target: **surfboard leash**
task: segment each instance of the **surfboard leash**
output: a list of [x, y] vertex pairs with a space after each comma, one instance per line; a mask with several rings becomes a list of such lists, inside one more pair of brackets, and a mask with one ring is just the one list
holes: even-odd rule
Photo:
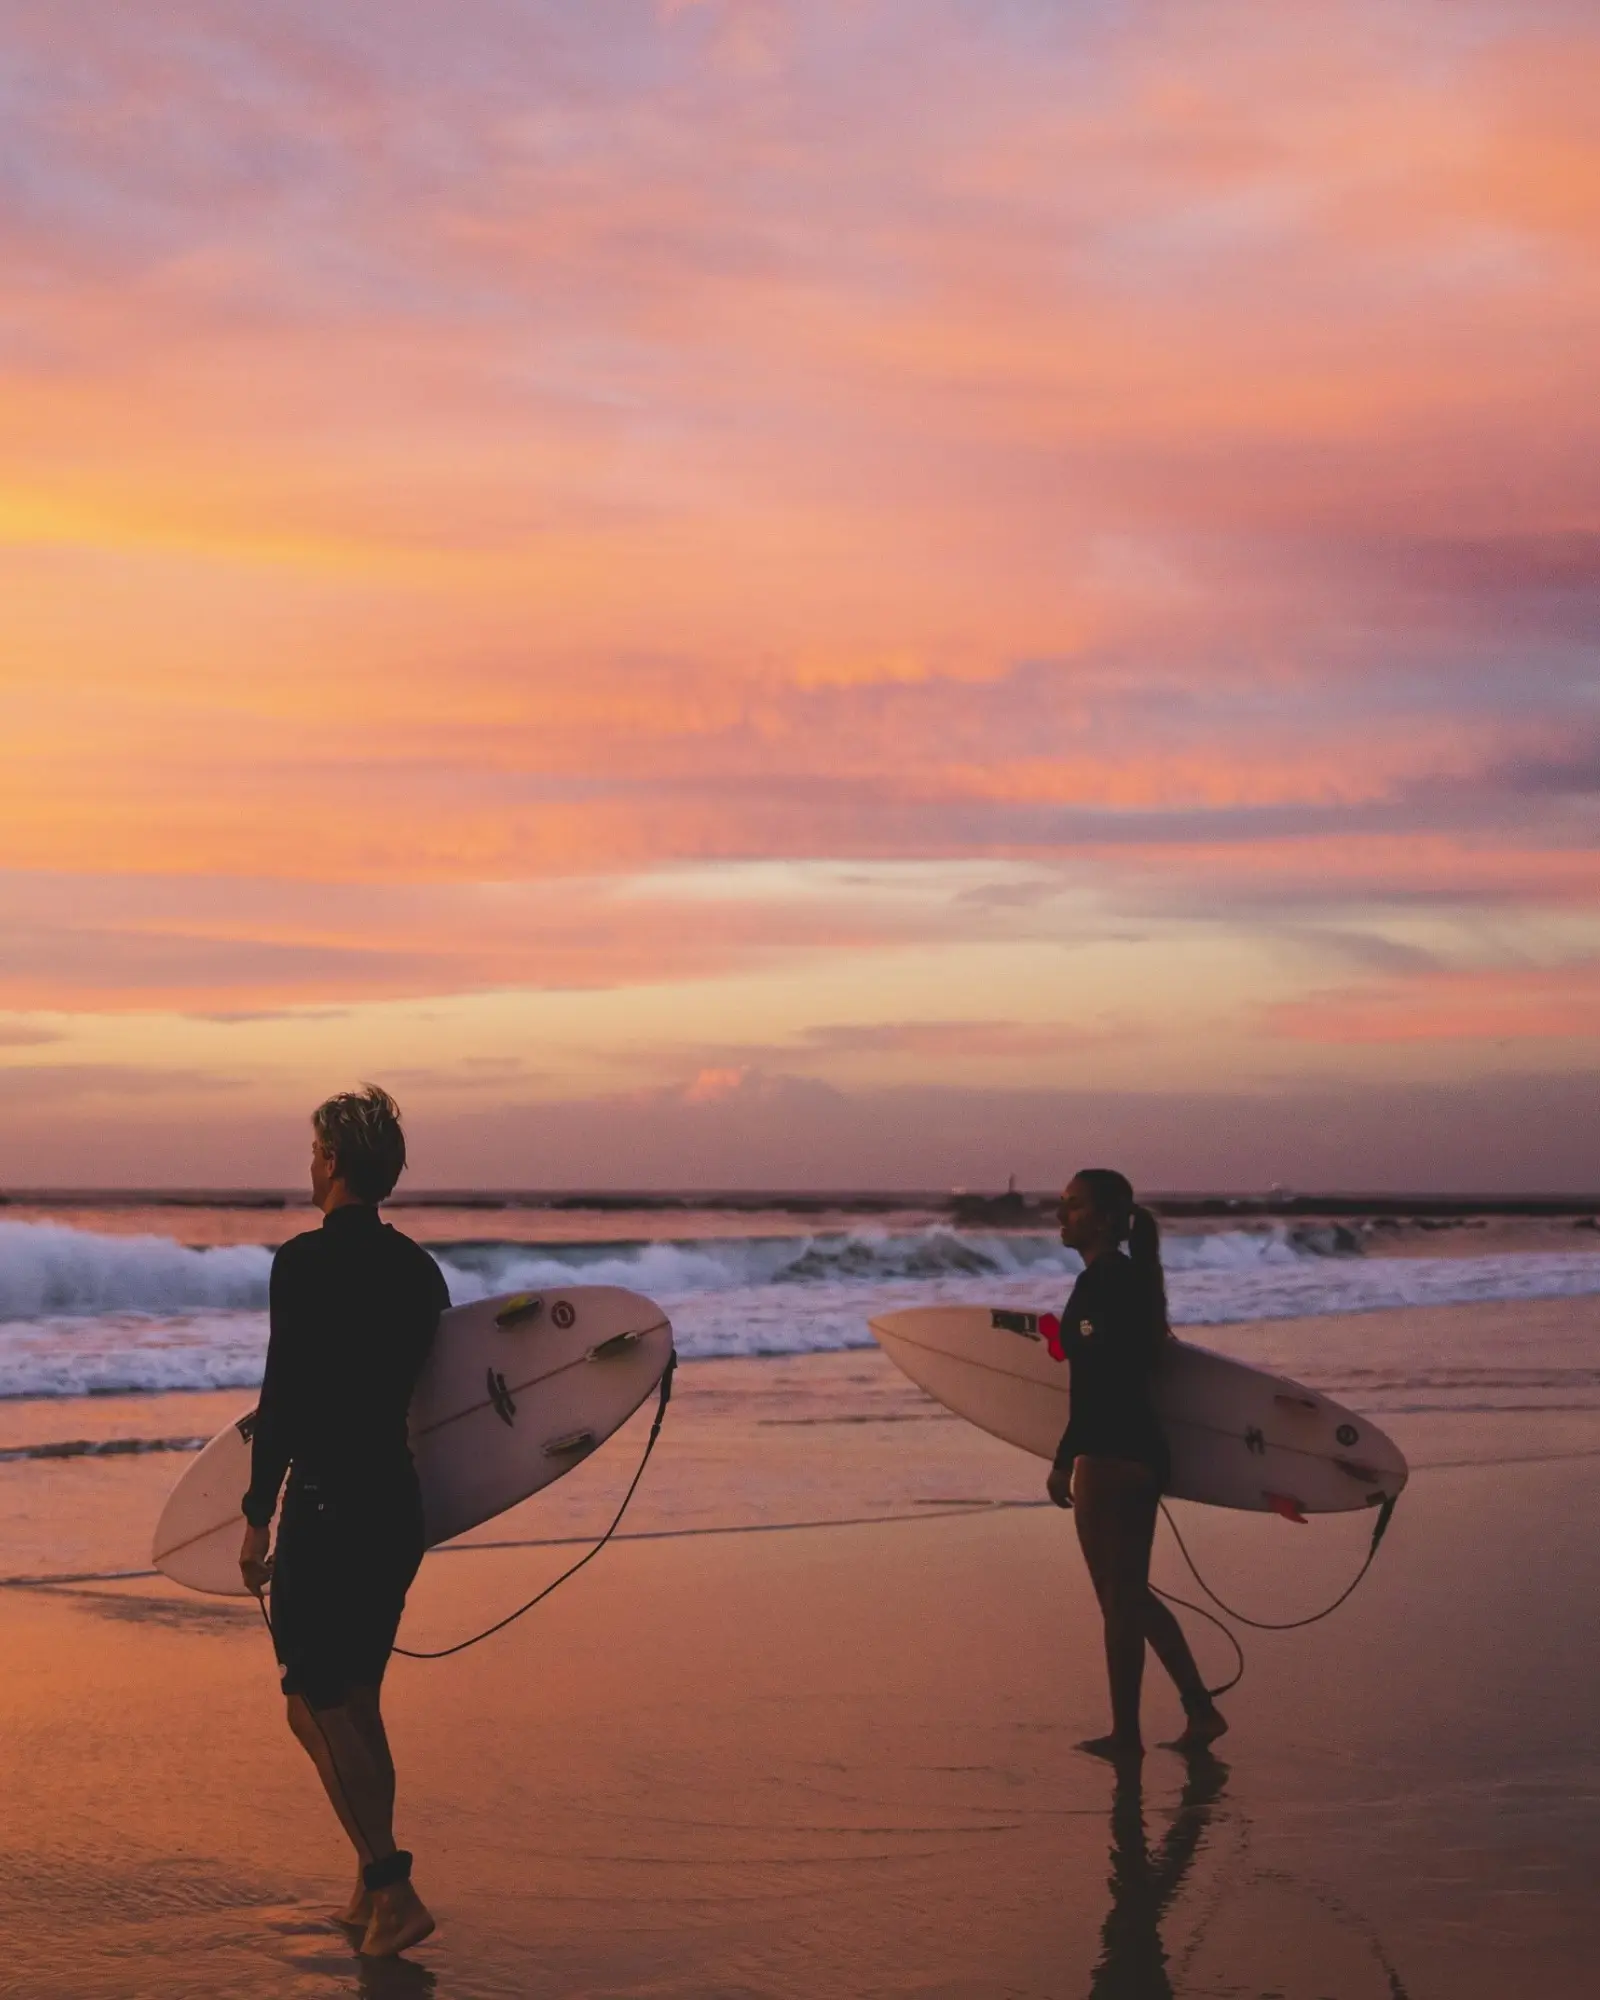
[[[1302, 1617], [1285, 1621], [1265, 1621], [1251, 1617], [1224, 1602], [1203, 1577], [1164, 1499], [1160, 1509], [1187, 1568], [1206, 1597], [1229, 1618], [1250, 1629], [1267, 1632], [1299, 1630], [1326, 1619], [1339, 1609], [1351, 1596], [1369, 1572], [1397, 1505], [1398, 1495], [1391, 1495], [1382, 1502], [1365, 1558], [1356, 1575], [1334, 1600], [1322, 1609]], [[1204, 1617], [1226, 1635], [1237, 1656], [1238, 1666], [1232, 1678], [1218, 1687], [1206, 1690], [1214, 1698], [1231, 1690], [1243, 1677], [1245, 1662], [1243, 1650], [1235, 1634], [1210, 1611], [1152, 1585], [1151, 1589], [1166, 1601]]]
[[505, 1629], [537, 1606], [596, 1557], [614, 1536], [642, 1479], [662, 1429], [671, 1394], [678, 1356], [675, 1347], [670, 1353], [659, 1386], [658, 1403], [641, 1459], [612, 1521], [601, 1536], [577, 1561], [522, 1605], [487, 1628], [451, 1646], [433, 1650], [418, 1650], [396, 1645], [393, 1653], [408, 1659], [427, 1661], [444, 1659], [464, 1651]]

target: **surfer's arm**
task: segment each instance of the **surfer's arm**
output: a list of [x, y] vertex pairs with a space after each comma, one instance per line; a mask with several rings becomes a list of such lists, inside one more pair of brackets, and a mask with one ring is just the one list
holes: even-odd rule
[[260, 1596], [272, 1579], [273, 1565], [269, 1550], [269, 1527], [250, 1524], [246, 1527], [239, 1559], [240, 1571], [247, 1588], [252, 1594]]
[[1052, 1465], [1046, 1481], [1047, 1495], [1056, 1507], [1071, 1508], [1071, 1487], [1076, 1454], [1063, 1459], [1058, 1448], [1056, 1460]]
[[252, 1438], [251, 1484], [243, 1498], [241, 1510], [250, 1526], [264, 1529], [270, 1525], [291, 1456], [289, 1416], [294, 1335], [291, 1287], [281, 1251], [273, 1262], [269, 1294], [270, 1331], [266, 1364]]

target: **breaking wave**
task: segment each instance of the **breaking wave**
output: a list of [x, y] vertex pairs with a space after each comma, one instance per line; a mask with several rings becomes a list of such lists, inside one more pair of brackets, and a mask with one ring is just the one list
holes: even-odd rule
[[[751, 1237], [537, 1244], [490, 1240], [433, 1245], [457, 1304], [506, 1291], [608, 1282], [644, 1292], [666, 1306], [686, 1357], [797, 1353], [863, 1346], [870, 1315], [896, 1307], [948, 1301], [1057, 1307], [1081, 1265], [1045, 1233], [980, 1232], [932, 1224]], [[160, 1236], [112, 1236], [50, 1223], [0, 1222], [0, 1399], [237, 1389], [258, 1385], [264, 1355], [270, 1250], [251, 1245], [196, 1249]], [[1600, 1255], [1593, 1252], [1394, 1258], [1361, 1255], [1359, 1238], [1336, 1225], [1279, 1225], [1167, 1238], [1165, 1249], [1174, 1322], [1213, 1327], [1366, 1313], [1382, 1308], [1600, 1293]], [[1303, 1335], [1319, 1345], [1297, 1372], [1324, 1379], [1332, 1361], [1326, 1317]], [[1468, 1357], [1434, 1356], [1448, 1372]], [[1592, 1368], [1592, 1356], [1573, 1354], [1568, 1365]], [[1490, 1397], [1510, 1395], [1510, 1385], [1495, 1384]]]
[[165, 1237], [101, 1235], [55, 1223], [0, 1222], [0, 1322], [60, 1315], [93, 1315], [123, 1311], [162, 1313], [207, 1307], [257, 1311], [265, 1308], [271, 1251], [252, 1245], [193, 1250]]
[[[937, 1225], [911, 1231], [859, 1230], [784, 1236], [540, 1245], [490, 1241], [433, 1246], [457, 1303], [510, 1290], [579, 1282], [623, 1285], [663, 1299], [763, 1285], [934, 1280], [950, 1277], [1072, 1276], [1081, 1266], [1049, 1235], [965, 1232]], [[0, 1222], [0, 1323], [54, 1317], [265, 1310], [271, 1251], [257, 1244], [195, 1249], [161, 1236], [110, 1236], [52, 1223]], [[1352, 1253], [1358, 1248], [1350, 1232], [1329, 1226], [1229, 1232], [1168, 1240], [1169, 1270], [1242, 1270]]]

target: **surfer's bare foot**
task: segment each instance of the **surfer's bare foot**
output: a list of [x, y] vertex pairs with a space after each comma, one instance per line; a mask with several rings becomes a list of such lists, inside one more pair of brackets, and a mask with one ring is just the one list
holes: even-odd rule
[[428, 1937], [435, 1930], [435, 1921], [408, 1881], [372, 1893], [372, 1911], [360, 1949], [361, 1955], [369, 1957], [390, 1957], [405, 1951]]
[[1079, 1741], [1074, 1747], [1079, 1751], [1120, 1765], [1138, 1762], [1145, 1755], [1142, 1742], [1135, 1740], [1130, 1742], [1113, 1735]]
[[1185, 1728], [1178, 1737], [1161, 1746], [1184, 1754], [1192, 1754], [1206, 1749], [1228, 1731], [1229, 1725], [1219, 1710], [1212, 1705], [1190, 1713]]
[[358, 1868], [356, 1884], [346, 1905], [329, 1913], [333, 1922], [344, 1927], [366, 1929], [373, 1912], [373, 1898], [371, 1892], [367, 1891]]

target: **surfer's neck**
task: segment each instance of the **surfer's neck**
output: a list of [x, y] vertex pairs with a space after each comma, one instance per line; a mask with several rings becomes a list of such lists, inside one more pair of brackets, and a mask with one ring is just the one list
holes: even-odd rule
[[354, 1207], [372, 1208], [376, 1213], [376, 1205], [363, 1200], [352, 1192], [342, 1178], [333, 1180], [317, 1203], [325, 1218], [339, 1210]]

